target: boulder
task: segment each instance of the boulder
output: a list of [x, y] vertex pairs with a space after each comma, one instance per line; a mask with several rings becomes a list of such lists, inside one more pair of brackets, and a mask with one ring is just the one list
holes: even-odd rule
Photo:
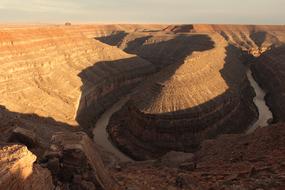
[[29, 130], [19, 127], [18, 127], [14, 129], [9, 139], [9, 142], [15, 142], [23, 144], [29, 147], [34, 147], [37, 143], [36, 135], [33, 131]]

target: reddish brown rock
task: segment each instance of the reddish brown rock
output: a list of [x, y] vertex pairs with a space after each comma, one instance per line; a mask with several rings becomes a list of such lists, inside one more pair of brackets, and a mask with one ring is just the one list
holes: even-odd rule
[[[20, 27], [0, 27], [0, 49], [1, 53], [0, 62], [0, 72], [1, 90], [0, 104], [5, 106], [11, 111], [23, 113], [33, 113], [43, 117], [51, 117], [57, 121], [66, 123], [73, 126], [92, 127], [93, 121], [109, 106], [116, 102], [117, 98], [127, 93], [127, 91], [139, 82], [147, 75], [151, 74], [154, 70], [151, 63], [136, 56], [128, 54], [117, 48], [102, 43], [94, 39], [94, 36], [89, 38], [83, 34], [85, 30], [92, 30], [92, 28], [74, 26], [40, 26]], [[94, 25], [93, 29], [97, 29]]]
[[112, 177], [107, 171], [104, 167], [104, 165], [98, 152], [90, 138], [84, 133], [79, 132], [77, 133], [58, 133], [53, 136], [51, 142], [50, 148], [45, 155], [47, 164], [47, 166], [51, 171], [55, 180], [62, 186], [68, 184], [71, 188], [82, 189], [95, 189], [95, 187], [99, 189], [114, 190], [119, 189], [118, 185]]
[[52, 178], [50, 172], [46, 169], [44, 169], [38, 165], [33, 163], [36, 161], [36, 156], [31, 153], [25, 146], [21, 145], [1, 145], [0, 150], [0, 189], [19, 190], [19, 189], [24, 190], [53, 190], [54, 187], [52, 182]]

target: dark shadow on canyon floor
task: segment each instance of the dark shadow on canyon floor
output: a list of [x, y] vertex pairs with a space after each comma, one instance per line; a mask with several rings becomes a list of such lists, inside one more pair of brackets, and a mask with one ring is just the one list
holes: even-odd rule
[[136, 56], [134, 57], [119, 60], [98, 62], [91, 66], [83, 70], [79, 75], [81, 79], [83, 84], [81, 88], [81, 98], [77, 112], [76, 119], [81, 126], [87, 129], [88, 128], [91, 130], [94, 126], [95, 122], [98, 118], [106, 109], [110, 107], [121, 97], [126, 94], [143, 78], [153, 73], [155, 68], [148, 62]]
[[120, 31], [116, 33], [109, 36], [106, 36], [94, 38], [100, 41], [109, 45], [114, 46], [118, 45], [118, 44], [129, 34], [123, 31]]
[[127, 43], [127, 47], [124, 50], [124, 51], [129, 53], [133, 53], [137, 47], [143, 46], [143, 44], [149, 39], [153, 37], [150, 35], [146, 35], [148, 36], [139, 37], [134, 40]]
[[194, 26], [191, 24], [184, 24], [186, 25], [171, 26], [168, 27], [164, 29], [164, 31], [168, 31], [171, 32], [169, 31], [176, 33], [186, 33], [190, 32], [194, 30]]
[[[130, 38], [134, 38], [129, 41], [125, 42], [127, 44], [122, 49], [128, 53], [135, 54], [149, 61], [153, 64], [159, 69], [163, 68], [168, 65], [176, 63], [183, 60], [186, 56], [190, 55], [194, 51], [203, 51], [208, 50], [214, 47], [214, 43], [208, 35], [204, 34], [180, 34], [174, 35], [176, 34], [169, 35], [165, 34], [155, 35], [146, 34], [145, 36], [139, 35], [141, 36], [134, 36], [130, 35]], [[104, 40], [96, 38], [97, 39], [110, 45], [114, 45], [116, 43], [117, 46], [120, 47], [121, 42], [117, 43], [117, 40], [113, 40], [115, 36], [111, 35], [111, 36], [104, 37]], [[153, 42], [150, 43], [144, 43], [149, 40]], [[164, 40], [164, 38], [168, 40]]]

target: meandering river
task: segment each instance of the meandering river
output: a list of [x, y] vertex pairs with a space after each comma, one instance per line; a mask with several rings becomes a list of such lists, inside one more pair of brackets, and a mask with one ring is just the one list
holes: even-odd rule
[[96, 121], [95, 127], [93, 130], [94, 139], [95, 143], [99, 145], [105, 149], [107, 151], [112, 153], [122, 161], [132, 161], [132, 159], [127, 156], [117, 149], [117, 147], [113, 145], [109, 139], [109, 136], [107, 131], [106, 128], [112, 115], [120, 109], [121, 109], [124, 104], [128, 101], [129, 97], [126, 97], [121, 99], [116, 103], [109, 109], [103, 113], [97, 122]]
[[[96, 121], [95, 127], [93, 131], [94, 137], [94, 141], [99, 145], [109, 152], [111, 152], [112, 153], [122, 161], [132, 161], [132, 159], [127, 156], [120, 151], [119, 149], [110, 142], [108, 133], [107, 132], [106, 128], [112, 115], [117, 111], [128, 101], [129, 97], [126, 97], [121, 99], [116, 103], [109, 109], [104, 113], [101, 116], [97, 122]], [[247, 76], [249, 81], [250, 81], [251, 86], [254, 88], [256, 95], [253, 100], [258, 110], [259, 114], [258, 120], [247, 130], [247, 134], [251, 133], [259, 127], [263, 127], [268, 125], [268, 120], [269, 120], [273, 118], [272, 113], [266, 103], [264, 99], [265, 97], [265, 93], [253, 78], [250, 68], [247, 72]]]
[[248, 68], [247, 75], [248, 79], [252, 87], [254, 88], [256, 95], [253, 100], [258, 110], [259, 114], [258, 120], [250, 127], [249, 128], [246, 133], [248, 134], [251, 133], [259, 127], [263, 127], [268, 125], [268, 121], [273, 118], [272, 112], [271, 112], [264, 99], [266, 94], [265, 93], [254, 79], [252, 75], [252, 71], [249, 69]]

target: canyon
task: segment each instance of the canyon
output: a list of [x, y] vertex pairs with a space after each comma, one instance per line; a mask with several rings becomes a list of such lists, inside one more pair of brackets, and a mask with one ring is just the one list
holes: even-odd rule
[[281, 189], [285, 187], [284, 169], [285, 165], [284, 125], [285, 113], [282, 108], [285, 101], [284, 76], [285, 26], [249, 25], [142, 25], [131, 24], [89, 25], [0, 25], [0, 161], [0, 189], [18, 189], [24, 183], [23, 189], [150, 189]]

